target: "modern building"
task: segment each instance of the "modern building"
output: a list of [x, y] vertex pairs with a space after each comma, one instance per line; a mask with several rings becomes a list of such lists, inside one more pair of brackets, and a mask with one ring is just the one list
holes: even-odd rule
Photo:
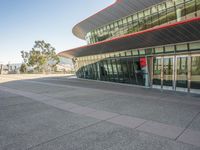
[[72, 58], [76, 69], [77, 77], [89, 79], [115, 82], [133, 84], [154, 88], [200, 93], [200, 0], [117, 0], [115, 3], [77, 24], [73, 29], [74, 35], [87, 41], [88, 45], [61, 52], [59, 55], [65, 57]]
[[20, 69], [21, 65], [20, 63], [15, 63], [17, 64], [8, 64], [6, 65], [0, 64], [0, 74], [19, 74], [20, 73]]

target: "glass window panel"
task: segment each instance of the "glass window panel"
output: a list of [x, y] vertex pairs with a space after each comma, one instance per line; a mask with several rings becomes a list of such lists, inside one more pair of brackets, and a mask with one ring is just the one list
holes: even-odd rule
[[157, 6], [153, 6], [151, 9], [152, 14], [153, 13], [156, 13], [157, 11]]
[[102, 54], [101, 56], [101, 60], [102, 59], [106, 58], [105, 54]]
[[173, 82], [173, 58], [163, 58], [163, 85], [166, 86], [172, 86], [173, 84], [172, 80]]
[[139, 31], [142, 30], [144, 30], [146, 28], [145, 23], [145, 22], [144, 18], [140, 18], [138, 24], [139, 22]]
[[200, 89], [200, 56], [193, 56], [192, 58], [192, 62], [191, 66], [192, 64], [191, 69], [191, 88], [194, 89]]
[[143, 49], [141, 50], [139, 50], [140, 55], [145, 55], [145, 50]]
[[[193, 56], [192, 59], [192, 73], [190, 74], [195, 75], [200, 75], [200, 56]], [[200, 81], [200, 80], [199, 79], [199, 81]]]
[[128, 22], [132, 22], [132, 16], [130, 16], [127, 18]]
[[150, 15], [145, 18], [146, 29], [153, 27], [152, 26], [152, 20]]
[[113, 74], [114, 80], [118, 80], [117, 74], [118, 75], [117, 69], [117, 65], [115, 59], [112, 59], [111, 62], [112, 62]]
[[175, 3], [176, 5], [184, 3], [184, 0], [175, 0]]
[[194, 43], [190, 43], [189, 48], [190, 46], [190, 50], [200, 49], [200, 42], [196, 42]]
[[181, 51], [188, 50], [187, 44], [183, 44], [181, 45], [177, 45], [176, 47], [176, 51]]
[[120, 69], [122, 70], [123, 74], [123, 82], [128, 83], [130, 83], [129, 76], [129, 72], [127, 64], [127, 58], [123, 58], [125, 59], [120, 59], [120, 63], [121, 67]]
[[167, 21], [167, 15], [166, 11], [163, 11], [159, 13], [159, 23], [161, 24], [165, 24]]
[[114, 24], [115, 27], [118, 27], [118, 23], [116, 21]]
[[112, 53], [112, 57], [115, 57], [115, 53]]
[[123, 25], [121, 24], [123, 23], [121, 19], [119, 22], [119, 25]]
[[138, 55], [138, 50], [133, 50], [132, 53], [134, 56]]
[[[196, 0], [196, 6], [197, 10], [200, 10], [200, 0]], [[199, 12], [199, 14], [200, 14], [200, 13]]]
[[155, 53], [163, 53], [163, 47], [156, 47], [155, 49]]
[[145, 85], [145, 81], [147, 81], [147, 77], [145, 73], [147, 73], [147, 62], [145, 57], [136, 57], [132, 60], [134, 60], [134, 70], [136, 78], [136, 83], [139, 85], [143, 85], [143, 86]]
[[131, 51], [127, 51], [126, 54], [126, 56], [131, 56], [132, 54], [132, 52]]
[[120, 52], [120, 56], [125, 56], [125, 52]]
[[118, 82], [123, 82], [124, 78], [123, 80], [123, 70], [122, 65], [120, 59], [116, 59], [117, 68], [118, 74]]
[[139, 12], [138, 17], [140, 18], [144, 17], [144, 13], [143, 12]]
[[174, 45], [170, 45], [172, 46], [165, 46], [165, 52], [174, 52], [175, 48]]
[[151, 17], [152, 23], [151, 22], [152, 26], [152, 27], [157, 26], [159, 23], [158, 13], [156, 12], [157, 13], [153, 13]]
[[105, 26], [107, 27], [107, 30], [110, 30], [110, 25]]
[[148, 9], [144, 11], [145, 16], [151, 15], [150, 14], [150, 9]]
[[177, 67], [176, 72], [177, 70], [176, 85], [178, 87], [187, 88], [188, 86], [188, 61], [187, 57], [177, 57], [177, 60], [176, 65], [177, 65], [176, 69]]
[[195, 12], [195, 0], [191, 0], [185, 4], [185, 7], [186, 15], [191, 13]]
[[154, 58], [153, 65], [153, 84], [156, 85], [161, 85], [161, 77], [162, 63], [162, 59], [160, 58]]
[[153, 50], [152, 48], [147, 48], [149, 49], [145, 49], [146, 56], [147, 55], [151, 55]]
[[165, 4], [161, 4], [159, 5], [158, 6], [158, 11], [162, 11], [166, 9], [165, 6]]
[[114, 28], [114, 24], [112, 24], [111, 23], [110, 28]]
[[179, 21], [181, 17], [185, 17], [185, 9], [184, 4], [179, 4], [176, 8], [176, 12], [177, 18]]
[[134, 14], [133, 16], [133, 20], [137, 20], [138, 18], [137, 14]]
[[127, 33], [130, 33], [139, 31], [139, 27], [138, 22], [133, 22], [128, 28]]
[[126, 24], [127, 23], [127, 19], [125, 17], [123, 20], [123, 24]]
[[175, 8], [173, 7], [169, 8], [167, 10], [167, 19], [168, 21], [172, 21], [177, 19], [176, 14]]
[[166, 3], [167, 8], [173, 7], [174, 5], [174, 1], [172, 0], [168, 0]]

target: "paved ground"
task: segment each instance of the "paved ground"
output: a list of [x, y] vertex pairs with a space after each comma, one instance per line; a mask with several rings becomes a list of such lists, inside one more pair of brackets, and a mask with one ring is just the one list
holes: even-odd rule
[[0, 150], [94, 150], [200, 150], [200, 95], [191, 95], [184, 93], [178, 93], [148, 89], [125, 85], [106, 83], [76, 79], [71, 77], [59, 76], [54, 77], [50, 76], [27, 75], [25, 76], [11, 75], [9, 76], [0, 76]]

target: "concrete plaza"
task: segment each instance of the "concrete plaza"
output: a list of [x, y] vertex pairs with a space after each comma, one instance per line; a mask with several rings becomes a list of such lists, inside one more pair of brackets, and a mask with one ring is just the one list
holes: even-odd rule
[[0, 150], [200, 150], [200, 95], [190, 94], [178, 92], [166, 91], [144, 88], [134, 86], [77, 79], [72, 77], [56, 75], [58, 76], [28, 75], [8, 75], [6, 76], [0, 76]]

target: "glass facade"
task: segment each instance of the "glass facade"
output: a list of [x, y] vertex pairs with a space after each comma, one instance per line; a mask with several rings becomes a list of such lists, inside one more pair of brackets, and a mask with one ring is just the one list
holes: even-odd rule
[[153, 6], [141, 11], [126, 17], [108, 24], [103, 26], [88, 33], [85, 38], [89, 44], [90, 44], [108, 39], [112, 39], [111, 38], [136, 32], [155, 27], [155, 26], [164, 25], [162, 24], [172, 23], [183, 20], [196, 17], [196, 16], [200, 16], [200, 0], [168, 0], [166, 1], [161, 3]]
[[140, 49], [134, 49], [104, 54], [81, 57], [77, 58], [75, 63], [77, 75], [77, 77], [89, 79], [115, 82], [131, 84], [139, 85], [149, 87], [151, 87], [181, 91], [200, 92], [200, 41], [194, 41], [196, 42], [173, 44], [175, 45], [166, 45], [157, 47], [153, 47]]
[[[194, 41], [188, 40], [188, 42], [182, 43], [177, 43], [152, 47], [136, 49], [131, 49], [113, 52], [74, 58], [74, 61], [77, 77], [81, 78], [114, 82], [131, 84], [162, 89], [181, 91], [196, 93], [200, 93], [200, 41]], [[197, 17], [200, 17], [200, 0], [167, 0], [163, 2], [145, 9], [141, 11], [107, 24], [90, 32], [86, 35], [86, 39], [89, 44], [136, 32], [156, 27], [161, 25], [168, 24]]]

